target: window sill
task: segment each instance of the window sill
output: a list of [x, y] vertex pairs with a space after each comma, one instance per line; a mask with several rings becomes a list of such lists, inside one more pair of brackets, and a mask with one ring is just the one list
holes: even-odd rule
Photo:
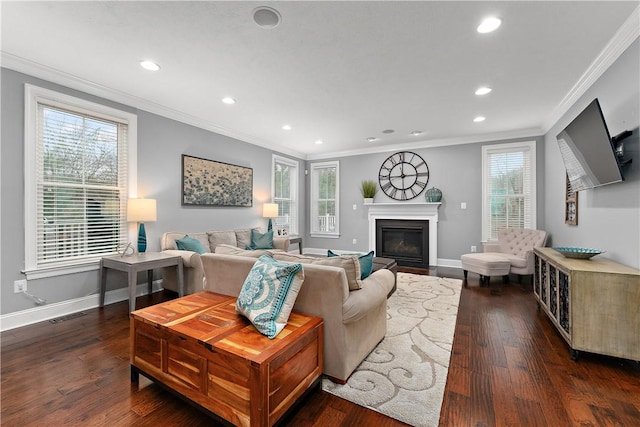
[[311, 237], [316, 238], [325, 238], [336, 239], [340, 238], [340, 234], [338, 233], [311, 233]]
[[27, 270], [27, 268], [21, 272], [26, 275], [26, 280], [33, 280], [66, 275], [97, 270], [100, 268], [100, 259], [93, 259], [80, 263], [75, 263], [72, 265], [62, 265], [43, 267], [36, 268]]

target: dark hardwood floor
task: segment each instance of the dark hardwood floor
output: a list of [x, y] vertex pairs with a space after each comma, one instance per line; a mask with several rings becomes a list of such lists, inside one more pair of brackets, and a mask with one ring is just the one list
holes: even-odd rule
[[[479, 287], [478, 277], [471, 277], [462, 292], [449, 371], [440, 421], [440, 426], [640, 426], [640, 363], [583, 353], [577, 363], [570, 359], [567, 346], [541, 311], [537, 311], [530, 286], [513, 283], [503, 285], [501, 279], [495, 279], [489, 288]], [[1, 403], [0, 422], [3, 426], [54, 426], [70, 425], [113, 426], [217, 426], [208, 416], [142, 377], [137, 387], [129, 381], [129, 322], [126, 302], [121, 302], [55, 323], [45, 322], [1, 333]], [[282, 424], [292, 426], [398, 426], [402, 423], [317, 390]], [[440, 268], [421, 273], [462, 279], [461, 269]], [[167, 299], [167, 294], [157, 293], [150, 297], [138, 297], [138, 308]]]

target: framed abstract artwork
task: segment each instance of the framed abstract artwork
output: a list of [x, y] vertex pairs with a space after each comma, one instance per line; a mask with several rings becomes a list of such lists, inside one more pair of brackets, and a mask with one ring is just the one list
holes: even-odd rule
[[221, 162], [191, 156], [182, 154], [182, 205], [251, 207], [253, 199], [253, 169]]

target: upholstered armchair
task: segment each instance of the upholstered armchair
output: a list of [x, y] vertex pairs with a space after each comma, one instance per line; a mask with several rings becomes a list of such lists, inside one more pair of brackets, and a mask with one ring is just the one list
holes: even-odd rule
[[509, 228], [498, 232], [498, 243], [484, 243], [484, 253], [474, 253], [462, 255], [461, 262], [465, 279], [467, 278], [467, 272], [471, 271], [481, 276], [481, 283], [488, 284], [490, 276], [501, 276], [506, 277], [509, 273], [519, 275], [519, 282], [523, 275], [532, 275], [534, 270], [534, 259], [533, 248], [545, 246], [547, 239], [547, 232], [540, 230], [513, 228]]

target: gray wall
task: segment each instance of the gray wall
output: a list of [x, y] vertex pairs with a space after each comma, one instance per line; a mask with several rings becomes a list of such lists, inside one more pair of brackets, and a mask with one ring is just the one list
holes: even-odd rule
[[[589, 247], [606, 250], [607, 254], [599, 255], [636, 268], [640, 268], [640, 157], [639, 153], [640, 95], [640, 73], [639, 42], [637, 39], [598, 80], [545, 135], [546, 154], [544, 158], [546, 178], [544, 190], [546, 223], [554, 246], [566, 246]], [[564, 224], [565, 172], [555, 136], [595, 98], [599, 99], [605, 120], [612, 136], [626, 130], [633, 130], [633, 135], [625, 140], [626, 158], [633, 158], [633, 162], [623, 170], [624, 182], [578, 192], [578, 226], [572, 226]]]
[[[474, 245], [481, 251], [482, 160], [481, 147], [485, 145], [526, 141], [536, 141], [537, 167], [537, 185], [540, 190], [544, 183], [544, 148], [541, 137], [535, 137], [500, 141], [411, 150], [424, 158], [429, 167], [430, 177], [426, 188], [437, 187], [443, 192], [442, 204], [439, 209], [438, 238], [438, 259], [459, 261], [460, 255], [470, 252], [470, 246]], [[340, 209], [340, 227], [341, 233], [339, 239], [322, 238], [312, 238], [307, 234], [305, 238], [305, 247], [312, 248], [364, 251], [368, 250], [368, 229], [367, 208], [363, 203], [359, 188], [361, 181], [369, 179], [378, 182], [378, 175], [381, 164], [392, 152], [340, 158]], [[544, 199], [539, 191], [537, 203], [537, 226], [544, 229]], [[410, 203], [414, 201], [425, 202], [424, 193], [411, 201], [403, 202], [391, 200], [379, 189], [374, 202]], [[466, 211], [460, 208], [461, 201], [468, 205]], [[352, 242], [354, 237], [358, 241], [355, 246]], [[353, 204], [357, 204], [357, 210], [353, 210]], [[308, 188], [307, 195], [311, 194]]]
[[[158, 251], [161, 234], [166, 231], [195, 231], [218, 230], [240, 227], [259, 226], [266, 228], [266, 220], [261, 217], [262, 203], [271, 198], [271, 171], [273, 151], [139, 110], [102, 99], [3, 68], [1, 79], [1, 172], [1, 196], [2, 213], [0, 221], [1, 230], [1, 313], [6, 314], [34, 307], [34, 303], [24, 295], [13, 293], [13, 281], [24, 278], [21, 272], [25, 264], [24, 220], [24, 84], [29, 83], [134, 113], [138, 115], [138, 195], [158, 200], [158, 217], [156, 222], [146, 224], [149, 251]], [[187, 154], [253, 168], [254, 176], [254, 202], [252, 208], [198, 207], [181, 207], [181, 154]], [[98, 270], [88, 272], [28, 281], [28, 292], [46, 300], [49, 304], [87, 296], [98, 291]], [[108, 290], [126, 286], [126, 275], [116, 272], [109, 272]], [[304, 161], [300, 161], [300, 182], [304, 182]], [[307, 215], [303, 204], [300, 213], [302, 220]], [[300, 197], [304, 201], [304, 186], [300, 186]]]

